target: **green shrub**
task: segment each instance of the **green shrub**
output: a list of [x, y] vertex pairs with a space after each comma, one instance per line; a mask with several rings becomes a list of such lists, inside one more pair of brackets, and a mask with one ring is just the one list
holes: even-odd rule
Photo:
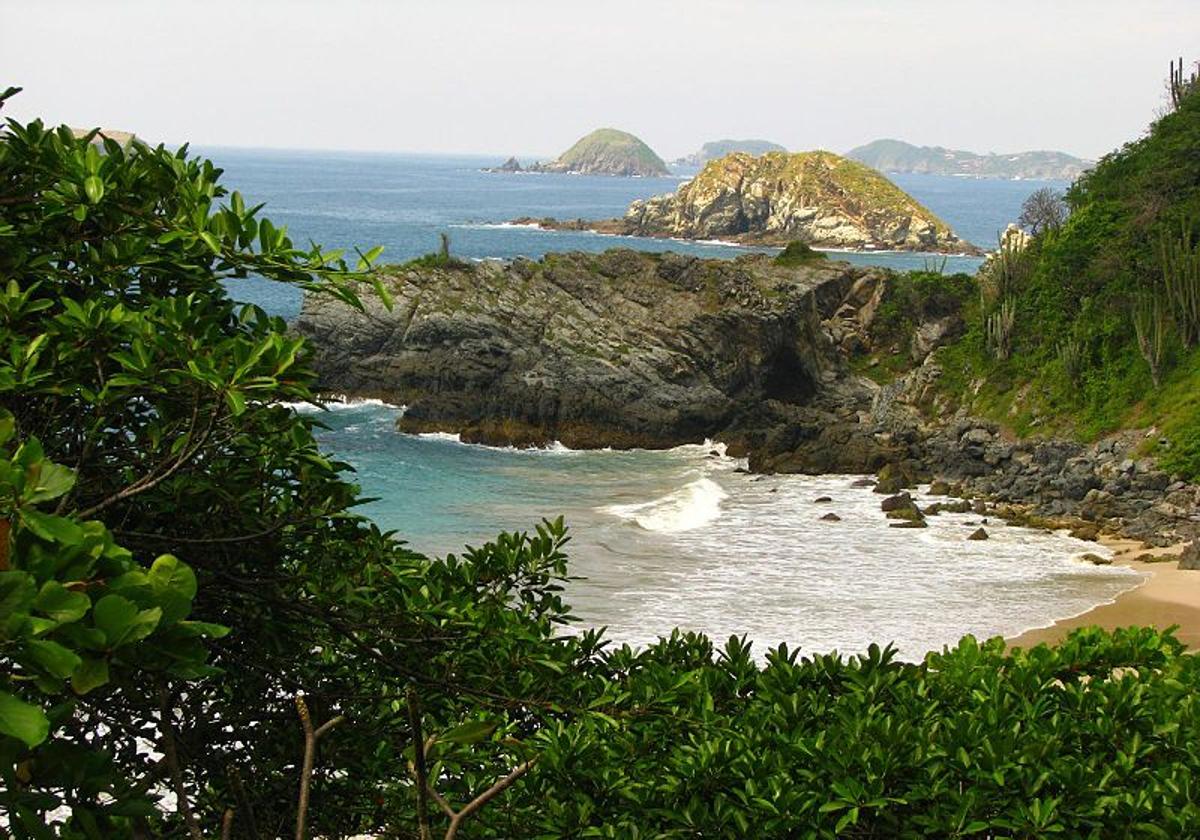
[[773, 259], [776, 264], [787, 267], [796, 267], [827, 259], [827, 255], [823, 252], [814, 249], [802, 241], [793, 240]]

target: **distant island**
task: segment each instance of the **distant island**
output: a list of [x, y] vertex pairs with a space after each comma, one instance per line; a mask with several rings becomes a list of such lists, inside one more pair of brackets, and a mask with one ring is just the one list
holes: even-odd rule
[[750, 244], [784, 245], [794, 240], [825, 248], [910, 250], [949, 253], [980, 253], [979, 249], [956, 236], [946, 223], [882, 175], [867, 166], [824, 150], [800, 153], [771, 152], [758, 157], [738, 152], [708, 163], [696, 177], [682, 184], [675, 193], [634, 201], [622, 219], [596, 220], [514, 219], [515, 224], [535, 224], [545, 229], [586, 230], [620, 235], [692, 239], [708, 239]]
[[742, 152], [752, 155], [757, 156], [771, 152], [787, 152], [786, 147], [769, 141], [758, 139], [750, 139], [740, 140], [724, 139], [704, 143], [700, 150], [689, 155], [679, 158], [671, 163], [676, 166], [700, 167], [712, 160], [715, 160], [735, 152]]
[[1073, 180], [1093, 165], [1093, 162], [1056, 151], [1029, 151], [1006, 154], [983, 154], [940, 147], [918, 146], [896, 139], [880, 139], [851, 150], [845, 155], [884, 173], [912, 173], [984, 178], [1013, 179]]
[[484, 169], [489, 172], [528, 172], [607, 175], [630, 177], [644, 177], [665, 176], [670, 174], [666, 164], [646, 143], [630, 133], [610, 128], [601, 128], [582, 138], [556, 159], [548, 163], [536, 163], [524, 168], [515, 157], [511, 157], [500, 166]]

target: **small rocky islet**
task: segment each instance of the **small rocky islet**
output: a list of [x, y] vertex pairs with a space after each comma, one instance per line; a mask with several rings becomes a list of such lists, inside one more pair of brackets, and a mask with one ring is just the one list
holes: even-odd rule
[[667, 164], [641, 139], [627, 132], [611, 128], [600, 128], [586, 135], [553, 161], [522, 166], [516, 157], [511, 157], [499, 166], [487, 168], [483, 171], [499, 173], [516, 173], [520, 172], [618, 176], [625, 177], [657, 177], [670, 175]]

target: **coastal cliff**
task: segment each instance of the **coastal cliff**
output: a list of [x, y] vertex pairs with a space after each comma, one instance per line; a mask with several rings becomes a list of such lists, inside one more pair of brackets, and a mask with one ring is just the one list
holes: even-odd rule
[[1155, 544], [1200, 536], [1200, 490], [1139, 454], [1145, 435], [1131, 431], [1088, 445], [1061, 438], [1015, 440], [996, 423], [976, 416], [945, 386], [946, 356], [967, 329], [966, 314], [979, 293], [971, 278], [928, 276], [918, 294], [913, 277], [821, 259], [789, 260], [754, 254], [729, 261], [615, 250], [600, 254], [551, 254], [543, 260], [396, 266], [384, 270], [395, 305], [390, 312], [372, 298], [362, 312], [326, 296], [307, 295], [296, 330], [313, 340], [321, 388], [329, 393], [376, 397], [408, 407], [399, 425], [403, 432], [458, 432], [466, 442], [537, 447], [558, 441], [572, 448], [660, 448], [712, 438], [725, 442], [757, 472], [881, 474], [881, 489], [895, 490], [934, 480], [977, 502], [977, 510], [1094, 536], [1104, 527]]
[[466, 440], [515, 445], [544, 444], [557, 440], [571, 447], [665, 447], [721, 435], [731, 441], [748, 441], [774, 425], [803, 416], [816, 423], [870, 401], [869, 382], [846, 374], [821, 327], [821, 317], [831, 315], [851, 289], [880, 276], [877, 271], [840, 263], [787, 267], [759, 254], [730, 261], [616, 250], [597, 255], [577, 253], [549, 255], [541, 261], [489, 262], [446, 268], [397, 267], [386, 278], [396, 302], [391, 313], [372, 301], [362, 313], [324, 296], [307, 296], [296, 329], [314, 340], [322, 387], [341, 393], [377, 396], [408, 407], [402, 422], [405, 431], [460, 431]]
[[710, 239], [747, 243], [783, 245], [796, 240], [818, 248], [911, 250], [950, 253], [980, 253], [979, 249], [956, 236], [946, 223], [898, 187], [867, 166], [825, 151], [790, 154], [774, 152], [757, 157], [739, 152], [708, 163], [695, 178], [681, 185], [675, 193], [633, 202], [622, 219], [596, 221], [516, 220], [552, 229], [590, 229], [600, 232], [635, 236]]

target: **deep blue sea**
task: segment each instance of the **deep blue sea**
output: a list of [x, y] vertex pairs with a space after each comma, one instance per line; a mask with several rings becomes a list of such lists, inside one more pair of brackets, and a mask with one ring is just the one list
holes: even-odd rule
[[[264, 214], [277, 224], [285, 224], [298, 245], [312, 240], [329, 248], [384, 245], [382, 262], [402, 262], [438, 249], [440, 232], [449, 233], [453, 253], [464, 258], [538, 257], [550, 251], [600, 251], [615, 247], [676, 251], [727, 259], [752, 250], [771, 250], [728, 245], [599, 235], [589, 232], [546, 231], [504, 224], [519, 217], [610, 218], [622, 215], [631, 201], [676, 190], [683, 177], [641, 178], [481, 172], [482, 167], [498, 165], [499, 157], [279, 151], [212, 148], [197, 150], [225, 169], [224, 184], [241, 191], [248, 203], [267, 202]], [[1052, 182], [976, 180], [934, 176], [894, 175], [894, 181], [948, 222], [961, 237], [985, 247], [995, 242], [1000, 231], [1018, 216], [1021, 203], [1034, 189]], [[241, 295], [290, 318], [299, 311], [299, 294], [290, 288], [245, 281], [234, 286]], [[903, 270], [941, 262], [941, 258], [909, 253], [840, 253], [830, 255], [860, 264], [879, 264]], [[970, 257], [949, 257], [946, 271], [973, 271], [980, 261]]]
[[[618, 640], [643, 644], [679, 625], [723, 636], [746, 633], [763, 649], [782, 641], [810, 650], [858, 651], [872, 641], [893, 641], [910, 657], [955, 641], [964, 633], [1010, 635], [1089, 608], [1136, 584], [1139, 578], [1121, 567], [1094, 567], [1075, 558], [1097, 548], [1069, 537], [991, 524], [992, 540], [977, 543], [964, 539], [978, 524], [971, 515], [940, 515], [923, 531], [890, 529], [879, 508], [878, 497], [845, 477], [749, 476], [716, 445], [704, 442], [663, 452], [516, 450], [464, 445], [448, 435], [406, 436], [394, 428], [401, 408], [370, 401], [335, 405], [322, 412], [322, 444], [354, 467], [365, 494], [378, 499], [361, 510], [419, 550], [438, 555], [481, 543], [502, 530], [525, 530], [544, 517], [564, 515], [572, 530], [572, 572], [585, 578], [571, 583], [567, 595], [586, 625], [606, 626]], [[503, 157], [465, 157], [200, 149], [225, 169], [224, 183], [254, 202], [266, 201], [265, 216], [288, 227], [293, 239], [337, 247], [385, 245], [383, 261], [400, 262], [436, 249], [440, 232], [449, 232], [454, 254], [469, 258], [538, 257], [547, 252], [631, 247], [730, 258], [748, 249], [733, 246], [542, 231], [503, 224], [514, 217], [604, 218], [621, 214], [631, 200], [676, 189], [681, 180], [483, 173], [480, 167], [498, 164]], [[896, 182], [949, 222], [961, 236], [980, 244], [992, 243], [1039, 182], [978, 181], [926, 176], [897, 176]], [[231, 285], [235, 295], [290, 318], [299, 312], [300, 296], [289, 288], [248, 279]], [[923, 267], [923, 254], [845, 254], [848, 260], [900, 268]], [[977, 259], [950, 258], [947, 270], [975, 270]], [[843, 517], [837, 524], [818, 519], [831, 509]]]

